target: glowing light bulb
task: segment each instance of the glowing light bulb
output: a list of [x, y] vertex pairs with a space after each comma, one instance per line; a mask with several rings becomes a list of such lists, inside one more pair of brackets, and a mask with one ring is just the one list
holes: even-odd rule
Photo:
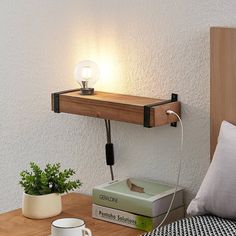
[[90, 67], [89, 66], [85, 66], [82, 70], [82, 78], [84, 78], [84, 80], [88, 80], [92, 78], [92, 71]]
[[76, 80], [80, 85], [81, 86], [80, 93], [80, 94], [85, 95], [93, 95], [94, 93], [94, 88], [90, 87], [92, 86], [96, 83], [99, 78], [100, 72], [98, 67], [96, 63], [92, 61], [88, 60], [84, 60], [86, 61], [81, 61], [76, 67], [74, 73]]
[[90, 67], [88, 66], [86, 66], [82, 68], [82, 73], [81, 71], [82, 75], [81, 73], [82, 80], [81, 82], [82, 84], [82, 88], [84, 89], [88, 89], [88, 83], [89, 81], [92, 77], [92, 71]]

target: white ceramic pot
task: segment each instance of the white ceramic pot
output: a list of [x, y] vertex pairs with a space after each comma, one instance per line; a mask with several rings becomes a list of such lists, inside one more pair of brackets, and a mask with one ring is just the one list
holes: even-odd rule
[[62, 210], [61, 195], [56, 193], [53, 193], [45, 195], [31, 195], [24, 193], [23, 194], [22, 209], [22, 213], [25, 217], [33, 219], [42, 219], [52, 217], [57, 215], [61, 213]]

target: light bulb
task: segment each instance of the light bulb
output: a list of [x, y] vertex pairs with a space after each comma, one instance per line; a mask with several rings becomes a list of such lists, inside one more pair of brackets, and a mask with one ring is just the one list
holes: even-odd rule
[[88, 83], [89, 81], [92, 77], [92, 71], [90, 67], [88, 66], [86, 66], [82, 68], [82, 73], [81, 75], [82, 79], [81, 84], [82, 82], [82, 89], [88, 89]]
[[80, 94], [85, 95], [90, 95], [94, 94], [94, 88], [91, 87], [96, 83], [99, 78], [100, 72], [98, 67], [96, 63], [92, 61], [88, 60], [84, 60], [77, 64], [77, 65], [75, 68], [74, 75], [76, 79], [76, 81], [80, 84], [81, 88], [80, 90]]
[[88, 80], [92, 78], [92, 71], [91, 67], [87, 66], [85, 66], [82, 70], [82, 77], [84, 80]]

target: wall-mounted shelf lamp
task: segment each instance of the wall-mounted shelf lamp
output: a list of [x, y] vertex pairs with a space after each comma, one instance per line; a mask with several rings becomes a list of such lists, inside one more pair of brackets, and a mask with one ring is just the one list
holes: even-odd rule
[[60, 112], [93, 117], [105, 119], [107, 141], [106, 148], [106, 162], [110, 167], [112, 181], [114, 178], [112, 167], [114, 164], [114, 156], [113, 145], [111, 142], [111, 129], [110, 120], [113, 120], [131, 123], [141, 125], [148, 128], [169, 124], [172, 126], [176, 126], [178, 119], [175, 115], [167, 114], [166, 111], [171, 110], [175, 112], [181, 117], [181, 104], [178, 100], [178, 95], [173, 93], [170, 100], [169, 100], [135, 96], [113, 93], [101, 92], [98, 91], [94, 94], [94, 89], [86, 86], [86, 84], [92, 76], [89, 69], [83, 63], [76, 66], [75, 73], [78, 81], [81, 82], [80, 78], [84, 78], [85, 84], [84, 86], [82, 82], [82, 88], [72, 90], [53, 93], [51, 98], [52, 110], [56, 113], [60, 113]]

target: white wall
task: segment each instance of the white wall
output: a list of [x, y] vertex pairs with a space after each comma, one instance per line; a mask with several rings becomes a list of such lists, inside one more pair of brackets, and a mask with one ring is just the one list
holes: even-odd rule
[[[0, 212], [20, 207], [22, 189], [18, 185], [20, 171], [26, 168], [31, 160], [43, 165], [47, 162], [61, 162], [63, 167], [73, 167], [84, 184], [80, 191], [89, 195], [93, 186], [104, 182], [110, 179], [109, 170], [105, 165], [104, 151], [105, 129], [103, 120], [66, 114], [55, 114], [50, 111], [50, 96], [51, 92], [74, 88], [78, 85], [73, 81], [73, 71], [77, 61], [91, 59], [107, 69], [97, 87], [101, 90], [155, 97], [169, 98], [172, 92], [178, 93], [182, 104], [182, 115], [185, 128], [184, 161], [180, 184], [186, 188], [187, 203], [197, 191], [209, 164], [209, 27], [214, 25], [223, 26], [236, 26], [236, 2], [232, 0], [223, 1], [219, 0], [165, 0], [49, 0], [0, 0], [0, 180]], [[116, 158], [115, 177], [136, 176], [158, 179], [170, 183], [175, 183], [176, 177], [180, 128], [175, 129], [168, 126], [150, 129], [126, 123], [112, 122], [112, 132]]]

